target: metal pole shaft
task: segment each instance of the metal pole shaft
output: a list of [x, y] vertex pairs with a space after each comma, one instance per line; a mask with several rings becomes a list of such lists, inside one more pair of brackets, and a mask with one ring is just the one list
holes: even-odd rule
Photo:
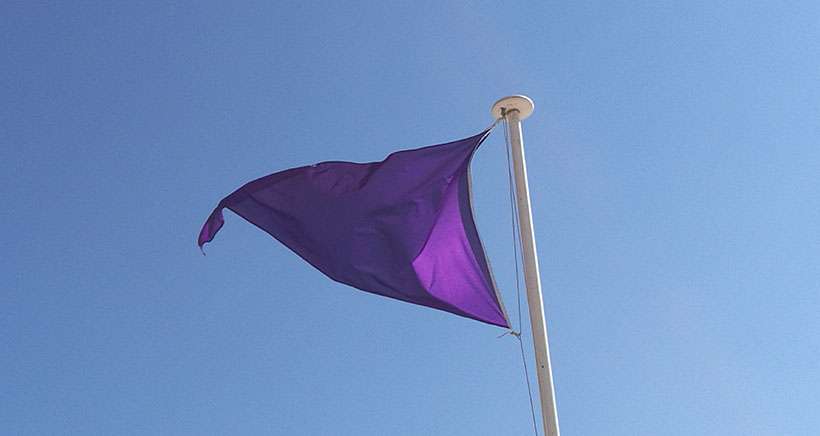
[[536, 249], [532, 219], [529, 190], [519, 111], [514, 109], [505, 113], [508, 123], [516, 190], [516, 197], [525, 282], [532, 331], [536, 362], [536, 368], [545, 436], [559, 436], [559, 429], [548, 342]]

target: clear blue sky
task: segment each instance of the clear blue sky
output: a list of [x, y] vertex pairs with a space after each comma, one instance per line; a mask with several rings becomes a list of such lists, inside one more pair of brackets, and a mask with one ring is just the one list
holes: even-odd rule
[[[673, 2], [317, 2], [202, 2], [155, 4], [5, 1], [0, 4], [0, 211], [0, 434], [532, 435], [526, 389], [516, 342], [497, 327], [353, 290], [329, 280], [265, 234], [228, 212], [226, 226], [203, 258], [194, 242], [200, 226], [217, 201], [245, 181], [282, 169], [327, 160], [378, 161], [392, 151], [466, 137], [490, 124], [489, 105], [506, 94], [527, 93], [538, 106], [524, 127], [561, 425], [564, 435], [816, 435], [820, 424], [820, 42], [820, 2]], [[508, 307], [516, 306], [503, 137], [498, 130], [485, 144], [473, 164], [477, 221]]]

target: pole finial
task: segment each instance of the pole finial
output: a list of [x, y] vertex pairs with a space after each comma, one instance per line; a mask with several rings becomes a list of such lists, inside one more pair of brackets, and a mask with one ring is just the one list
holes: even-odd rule
[[506, 112], [515, 110], [519, 112], [518, 118], [522, 120], [530, 116], [534, 109], [534, 103], [529, 97], [522, 95], [515, 95], [505, 97], [494, 103], [491, 109], [491, 113], [494, 119], [502, 118]]

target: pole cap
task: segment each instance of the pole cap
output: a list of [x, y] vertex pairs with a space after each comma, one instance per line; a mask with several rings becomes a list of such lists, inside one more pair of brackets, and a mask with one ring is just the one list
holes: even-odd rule
[[529, 97], [522, 95], [514, 95], [505, 97], [494, 103], [491, 109], [491, 113], [495, 120], [503, 117], [502, 113], [506, 110], [508, 112], [516, 109], [519, 113], [518, 119], [522, 120], [530, 116], [534, 109], [534, 102]]

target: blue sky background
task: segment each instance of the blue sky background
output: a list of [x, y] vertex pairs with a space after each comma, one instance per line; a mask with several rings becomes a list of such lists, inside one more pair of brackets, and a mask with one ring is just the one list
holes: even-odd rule
[[[564, 435], [815, 435], [820, 424], [820, 186], [820, 2], [316, 2], [186, 2], [0, 2], [0, 257], [0, 434], [532, 435], [518, 344], [501, 329], [463, 318], [363, 293], [330, 281], [262, 232], [232, 214], [204, 258], [194, 244], [200, 226], [218, 200], [246, 181], [285, 168], [327, 160], [378, 161], [392, 151], [468, 137], [491, 123], [488, 108], [500, 96], [523, 92], [536, 100], [536, 111], [524, 127], [561, 425]], [[483, 146], [473, 165], [477, 221], [508, 307], [516, 306], [503, 137], [499, 129]]]

